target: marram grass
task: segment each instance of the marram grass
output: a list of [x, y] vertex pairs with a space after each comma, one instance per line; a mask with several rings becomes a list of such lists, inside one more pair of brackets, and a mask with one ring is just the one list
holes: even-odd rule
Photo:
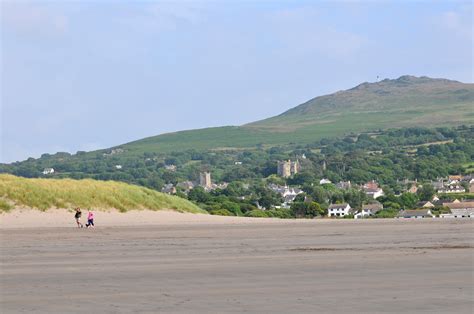
[[23, 207], [44, 210], [52, 208], [72, 208], [77, 207], [99, 209], [116, 209], [120, 211], [125, 211], [135, 209], [148, 209], [153, 210], [170, 209], [182, 212], [205, 213], [205, 211], [188, 201], [175, 196], [164, 194], [147, 188], [114, 181], [100, 181], [89, 179], [82, 180], [64, 179], [29, 179], [0, 173], [0, 210], [8, 210], [14, 207]]

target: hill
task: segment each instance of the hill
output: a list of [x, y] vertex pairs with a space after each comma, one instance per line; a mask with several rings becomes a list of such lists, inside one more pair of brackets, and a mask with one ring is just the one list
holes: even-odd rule
[[149, 209], [153, 210], [170, 209], [183, 212], [204, 213], [199, 207], [184, 199], [174, 196], [167, 195], [147, 188], [114, 181], [98, 181], [90, 179], [81, 180], [65, 179], [29, 179], [17, 177], [12, 175], [0, 174], [0, 210], [8, 210], [15, 206], [40, 209], [44, 210], [52, 208], [71, 208], [75, 207], [101, 209], [116, 209], [123, 211], [134, 209]]
[[349, 90], [318, 97], [274, 117], [241, 126], [231, 126], [193, 130], [164, 134], [121, 145], [129, 154], [140, 154], [144, 152], [154, 152], [159, 153], [191, 149], [213, 149], [254, 147], [259, 144], [276, 145], [293, 143], [302, 144], [310, 143], [323, 138], [339, 136], [349, 133], [393, 128], [426, 126], [435, 127], [455, 126], [474, 123], [474, 85], [445, 79], [434, 79], [426, 77], [403, 76], [393, 80], [387, 79], [373, 83], [363, 83]]

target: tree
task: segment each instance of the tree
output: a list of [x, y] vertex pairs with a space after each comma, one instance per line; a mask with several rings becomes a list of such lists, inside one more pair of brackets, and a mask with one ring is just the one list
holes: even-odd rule
[[404, 192], [399, 198], [399, 202], [402, 207], [406, 209], [413, 208], [414, 208], [417, 202], [418, 202], [418, 198], [417, 195], [408, 192]]
[[198, 186], [198, 187], [193, 188], [188, 194], [188, 199], [199, 203], [205, 203], [210, 200], [210, 195], [206, 192], [205, 191], [203, 187]]
[[316, 216], [324, 215], [324, 211], [321, 207], [317, 202], [305, 203], [307, 202], [296, 202], [292, 203], [291, 208], [293, 215], [297, 218], [312, 218]]
[[419, 199], [423, 201], [430, 201], [433, 197], [435, 193], [434, 187], [430, 184], [426, 183], [427, 184], [423, 184], [423, 185], [417, 192]]

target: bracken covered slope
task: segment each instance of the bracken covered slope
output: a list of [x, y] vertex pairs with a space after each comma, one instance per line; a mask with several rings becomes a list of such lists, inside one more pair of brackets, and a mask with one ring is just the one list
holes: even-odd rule
[[338, 136], [353, 132], [360, 132], [381, 129], [424, 126], [429, 127], [467, 125], [474, 124], [474, 85], [445, 79], [434, 79], [426, 77], [403, 76], [393, 80], [386, 79], [375, 83], [363, 83], [351, 89], [315, 98], [277, 116], [242, 126], [231, 126], [184, 131], [159, 135], [132, 142], [121, 146], [131, 153], [180, 151], [186, 149], [210, 149], [251, 147], [260, 144], [274, 145], [294, 143], [299, 144], [310, 143], [325, 137]]

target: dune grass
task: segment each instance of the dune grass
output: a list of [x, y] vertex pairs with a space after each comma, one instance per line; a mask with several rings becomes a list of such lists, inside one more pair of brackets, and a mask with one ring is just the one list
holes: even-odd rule
[[153, 210], [170, 209], [182, 212], [205, 213], [202, 209], [188, 201], [175, 196], [167, 195], [147, 188], [114, 181], [100, 181], [88, 179], [83, 180], [63, 179], [28, 179], [0, 173], [0, 210], [7, 211], [14, 206], [46, 210], [52, 208], [72, 208], [77, 207], [99, 209], [116, 209], [120, 211], [125, 211], [135, 209], [148, 209]]

